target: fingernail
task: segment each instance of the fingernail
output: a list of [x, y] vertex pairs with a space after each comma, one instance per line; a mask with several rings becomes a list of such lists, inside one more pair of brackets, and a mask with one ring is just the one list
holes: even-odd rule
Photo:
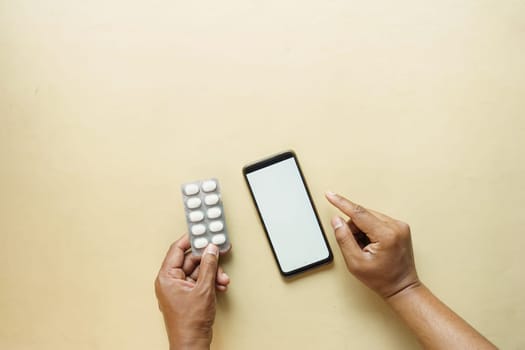
[[331, 191], [328, 191], [324, 194], [327, 194], [325, 195], [331, 198], [335, 198], [337, 196], [336, 193], [335, 193]]
[[209, 244], [206, 249], [205, 253], [207, 254], [211, 254], [217, 256], [219, 255], [219, 251], [218, 247], [213, 244]]
[[340, 228], [345, 224], [343, 220], [338, 216], [337, 216], [333, 218], [331, 223], [334, 230], [336, 230]]

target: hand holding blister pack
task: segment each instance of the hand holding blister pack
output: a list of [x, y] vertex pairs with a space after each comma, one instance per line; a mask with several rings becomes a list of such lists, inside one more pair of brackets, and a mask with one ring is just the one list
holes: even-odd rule
[[230, 248], [230, 244], [224, 216], [224, 209], [221, 196], [219, 184], [217, 179], [213, 178], [211, 179], [195, 181], [184, 184], [181, 187], [189, 234], [190, 241], [193, 255], [201, 256], [206, 246], [210, 243], [217, 245], [220, 253], [226, 253]]

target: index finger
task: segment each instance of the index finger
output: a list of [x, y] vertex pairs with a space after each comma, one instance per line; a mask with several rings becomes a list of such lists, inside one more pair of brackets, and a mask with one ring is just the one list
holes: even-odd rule
[[396, 220], [389, 216], [383, 213], [368, 208], [367, 210], [384, 222], [388, 223], [395, 222]]
[[185, 234], [178, 239], [178, 240], [171, 244], [171, 245], [162, 264], [161, 269], [174, 268], [182, 268], [184, 262], [185, 252], [191, 247], [188, 235]]
[[365, 208], [352, 202], [349, 200], [337, 194], [331, 192], [327, 192], [326, 197], [333, 205], [349, 216], [354, 223], [358, 228], [369, 236], [373, 241], [377, 241], [377, 236], [378, 230], [385, 224], [380, 219]]

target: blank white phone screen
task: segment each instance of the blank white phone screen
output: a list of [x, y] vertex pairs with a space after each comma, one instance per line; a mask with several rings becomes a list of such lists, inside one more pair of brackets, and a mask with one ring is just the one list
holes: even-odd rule
[[317, 221], [316, 216], [294, 158], [290, 158], [261, 169], [248, 173], [247, 178], [255, 199], [281, 269], [286, 273], [300, 268], [327, 258], [330, 254], [322, 232]]

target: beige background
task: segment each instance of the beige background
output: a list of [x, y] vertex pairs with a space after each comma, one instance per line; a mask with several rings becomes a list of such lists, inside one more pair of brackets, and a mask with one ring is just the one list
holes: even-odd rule
[[[185, 181], [216, 175], [221, 181], [234, 252], [223, 264], [232, 279], [231, 290], [219, 299], [213, 349], [417, 349], [418, 344], [387, 307], [347, 273], [328, 223], [335, 211], [323, 199], [324, 190], [332, 190], [411, 223], [419, 275], [442, 299], [503, 349], [525, 349], [525, 282], [523, 276], [525, 147], [525, 1], [306, 1], [300, 0], [240, 1], [72, 1], [0, 0], [0, 349], [161, 349], [167, 345], [153, 290], [153, 280], [169, 243], [186, 230], [178, 185]], [[297, 151], [335, 255], [334, 266], [289, 283], [281, 279], [241, 176], [242, 165], [290, 147]]]

